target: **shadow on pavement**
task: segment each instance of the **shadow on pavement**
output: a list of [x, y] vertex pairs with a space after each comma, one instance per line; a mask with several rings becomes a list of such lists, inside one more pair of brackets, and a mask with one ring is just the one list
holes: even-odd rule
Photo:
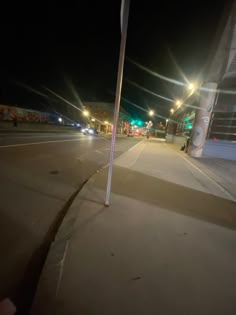
[[27, 224], [23, 225], [8, 214], [6, 210], [0, 208], [1, 217], [0, 226], [1, 235], [5, 235], [0, 240], [0, 249], [2, 253], [1, 257], [0, 280], [0, 301], [6, 298], [10, 298], [12, 302], [16, 305], [17, 311], [16, 315], [28, 315], [36, 290], [39, 279], [51, 244], [55, 237], [61, 223], [71, 204], [81, 188], [80, 186], [71, 196], [54, 218], [48, 230], [44, 235], [43, 238], [38, 235], [37, 227], [33, 225]]
[[[40, 245], [37, 235], [33, 232], [33, 227], [30, 231], [29, 227], [24, 226], [10, 216], [2, 209], [0, 209], [1, 215], [0, 229], [3, 236], [0, 241], [1, 256], [0, 283], [0, 300], [6, 298], [10, 298], [17, 307], [17, 314], [27, 314], [26, 310], [29, 308], [35, 291], [35, 285], [39, 276], [38, 268], [42, 268], [45, 258], [42, 253], [46, 253], [44, 245]], [[34, 252], [35, 244], [39, 244], [37, 248]]]
[[[113, 173], [112, 192], [121, 195], [148, 203], [154, 204], [158, 207], [174, 211], [178, 213], [232, 229], [236, 230], [236, 203], [232, 201], [209, 194], [188, 188], [150, 176], [121, 167], [115, 166], [113, 168]], [[107, 169], [103, 169], [98, 176], [95, 176], [94, 181], [94, 186], [100, 189], [106, 189]]]

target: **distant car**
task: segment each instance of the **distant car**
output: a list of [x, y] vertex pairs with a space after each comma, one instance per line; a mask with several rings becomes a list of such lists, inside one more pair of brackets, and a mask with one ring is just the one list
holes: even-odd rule
[[85, 128], [80, 131], [85, 135], [97, 135], [98, 133], [97, 129], [95, 128]]
[[128, 137], [133, 137], [134, 135], [132, 131], [131, 130], [127, 132], [126, 135]]
[[137, 130], [134, 132], [134, 136], [140, 136], [141, 135], [141, 131]]

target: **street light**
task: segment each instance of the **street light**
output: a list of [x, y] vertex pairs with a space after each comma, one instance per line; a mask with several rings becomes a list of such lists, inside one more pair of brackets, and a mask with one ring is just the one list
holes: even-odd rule
[[108, 125], [108, 121], [104, 121], [104, 124], [107, 125]]
[[173, 114], [174, 113], [174, 109], [172, 109], [174, 108], [170, 109], [170, 113]]
[[83, 113], [84, 116], [88, 117], [89, 116], [89, 112], [86, 110], [84, 110]]
[[153, 116], [154, 115], [154, 111], [152, 110], [150, 110], [149, 113], [150, 116]]
[[167, 130], [167, 126], [168, 126], [169, 119], [166, 119], [165, 129]]
[[194, 88], [194, 84], [190, 82], [187, 88], [190, 90], [193, 90]]
[[62, 118], [60, 117], [58, 118], [58, 122], [62, 123], [60, 122], [62, 122]]
[[182, 104], [182, 101], [178, 100], [177, 99], [176, 103], [178, 109]]
[[199, 82], [190, 82], [187, 87], [187, 89], [191, 91], [192, 92], [194, 92], [197, 88], [199, 86]]

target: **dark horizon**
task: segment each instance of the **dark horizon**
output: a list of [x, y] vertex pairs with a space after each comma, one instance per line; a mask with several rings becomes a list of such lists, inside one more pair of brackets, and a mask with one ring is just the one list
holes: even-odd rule
[[[52, 23], [36, 23], [24, 24], [20, 23], [2, 24], [1, 31], [2, 48], [1, 53], [1, 74], [0, 103], [20, 106], [44, 111], [50, 109], [50, 103], [44, 98], [27, 90], [19, 84], [26, 84], [35, 89], [45, 93], [43, 86], [50, 88], [72, 102], [76, 102], [72, 89], [76, 91], [83, 101], [113, 101], [115, 92], [120, 40], [120, 1], [113, 1], [95, 5], [87, 4], [80, 6], [80, 13], [69, 9], [53, 8]], [[212, 5], [212, 1], [200, 1], [190, 4], [186, 1], [170, 4], [163, 1], [157, 5], [155, 1], [146, 1], [145, 4], [131, 1], [126, 52], [126, 56], [145, 66], [166, 76], [179, 80], [183, 80], [177, 67], [191, 80], [198, 76], [207, 61], [216, 31], [223, 11], [224, 3]], [[126, 59], [124, 71], [124, 79], [128, 79], [158, 94], [171, 98], [178, 97], [181, 93], [181, 88], [166, 83], [140, 70]], [[124, 81], [121, 95], [145, 109], [152, 108], [161, 115], [167, 116], [172, 103], [156, 98]], [[121, 105], [134, 117], [145, 119], [145, 113], [122, 100]]]

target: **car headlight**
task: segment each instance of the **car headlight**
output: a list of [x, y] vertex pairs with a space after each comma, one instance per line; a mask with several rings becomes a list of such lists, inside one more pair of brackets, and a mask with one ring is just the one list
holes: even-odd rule
[[94, 134], [94, 131], [92, 130], [87, 131], [90, 133], [88, 134]]

